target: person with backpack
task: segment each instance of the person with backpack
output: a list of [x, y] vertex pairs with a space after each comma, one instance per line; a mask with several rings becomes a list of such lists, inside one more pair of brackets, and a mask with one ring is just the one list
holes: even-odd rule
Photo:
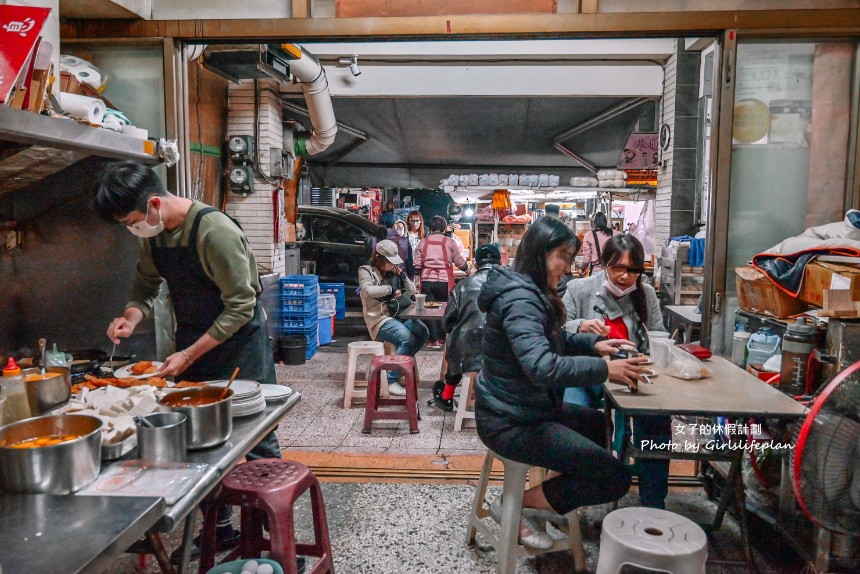
[[592, 219], [592, 230], [585, 233], [583, 238], [582, 255], [582, 273], [587, 276], [603, 269], [601, 258], [602, 251], [607, 241], [617, 233], [609, 227], [606, 216], [601, 212], [596, 212]]

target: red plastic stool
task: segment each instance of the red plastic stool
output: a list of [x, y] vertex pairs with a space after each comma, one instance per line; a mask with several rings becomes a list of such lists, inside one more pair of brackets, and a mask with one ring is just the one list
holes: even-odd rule
[[[286, 574], [296, 574], [297, 554], [320, 558], [308, 574], [334, 573], [324, 501], [318, 480], [308, 468], [299, 462], [279, 459], [260, 459], [239, 465], [224, 478], [215, 493], [207, 499], [201, 545], [200, 572], [206, 572], [214, 566], [216, 539], [217, 509], [220, 504], [241, 506], [241, 540], [239, 546], [226, 557], [224, 561], [259, 557], [264, 550], [271, 551], [271, 558], [281, 564]], [[313, 514], [314, 544], [297, 544], [295, 538], [293, 511], [295, 501], [309, 488]], [[263, 515], [268, 516], [270, 539], [263, 538]]]
[[[374, 357], [371, 362], [369, 380], [367, 388], [367, 395], [363, 433], [371, 433], [373, 420], [408, 420], [411, 434], [419, 433], [418, 424], [420, 417], [417, 404], [417, 385], [419, 378], [416, 364], [413, 357], [397, 355], [383, 355]], [[406, 394], [405, 398], [380, 398], [381, 375], [382, 371], [398, 371], [402, 373]], [[404, 406], [406, 410], [379, 410], [379, 406]]]

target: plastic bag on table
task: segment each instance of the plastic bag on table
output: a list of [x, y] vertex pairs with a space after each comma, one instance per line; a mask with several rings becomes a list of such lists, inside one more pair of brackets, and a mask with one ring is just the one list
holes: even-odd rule
[[689, 353], [672, 345], [666, 345], [668, 355], [667, 360], [667, 364], [663, 371], [667, 374], [678, 378], [687, 379], [698, 379], [708, 377], [712, 374], [711, 370], [698, 359]]

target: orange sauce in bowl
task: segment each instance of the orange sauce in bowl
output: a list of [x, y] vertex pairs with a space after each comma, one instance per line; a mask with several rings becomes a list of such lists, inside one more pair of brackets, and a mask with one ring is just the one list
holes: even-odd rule
[[9, 445], [10, 448], [21, 449], [38, 448], [46, 446], [51, 446], [65, 442], [72, 441], [84, 435], [72, 434], [55, 434], [46, 436], [28, 439]]
[[55, 373], [49, 372], [44, 375], [38, 374], [30, 374], [26, 375], [26, 382], [34, 382], [43, 380], [47, 380], [53, 378], [62, 376], [62, 373]]
[[173, 397], [168, 395], [161, 399], [163, 404], [169, 407], [178, 407], [201, 406], [213, 404], [219, 402], [221, 399], [219, 395], [211, 396], [195, 396], [185, 395]]

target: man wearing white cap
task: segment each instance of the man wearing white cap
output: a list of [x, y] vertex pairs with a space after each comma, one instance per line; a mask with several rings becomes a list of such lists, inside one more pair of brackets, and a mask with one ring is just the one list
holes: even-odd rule
[[[427, 327], [418, 320], [410, 320], [402, 321], [388, 315], [385, 301], [399, 297], [404, 290], [412, 297], [417, 291], [413, 283], [398, 266], [403, 263], [396, 244], [389, 240], [383, 240], [376, 245], [370, 264], [359, 267], [358, 276], [364, 319], [372, 339], [388, 342], [398, 346], [394, 354], [412, 356], [425, 345], [428, 335]], [[389, 370], [389, 394], [405, 397], [405, 388], [398, 383], [399, 372]]]

